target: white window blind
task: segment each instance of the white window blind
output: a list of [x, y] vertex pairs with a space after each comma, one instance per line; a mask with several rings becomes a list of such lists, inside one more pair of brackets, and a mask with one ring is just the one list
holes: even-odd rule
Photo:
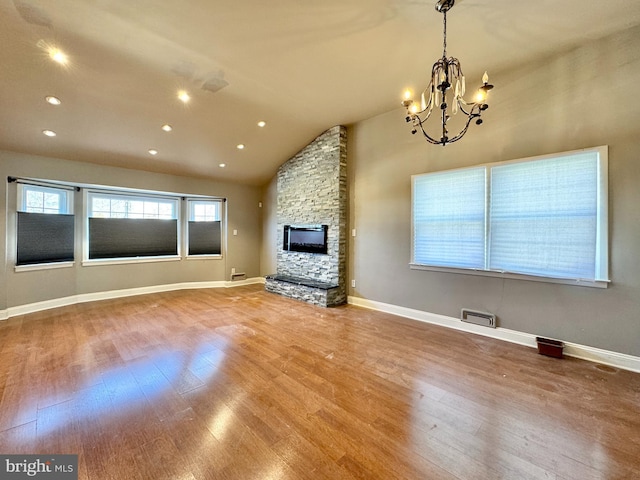
[[490, 256], [489, 269], [496, 270], [564, 278], [596, 279], [596, 255], [598, 196], [598, 162], [597, 155], [587, 153], [539, 161], [516, 163], [491, 168], [490, 233]]
[[416, 176], [413, 183], [413, 233], [414, 261], [419, 264], [483, 269], [485, 265], [485, 224], [486, 168], [481, 167]]
[[412, 206], [413, 225], [412, 264], [416, 266], [446, 267], [487, 271], [594, 283], [608, 281], [608, 233], [607, 150], [605, 146], [591, 149], [469, 168], [414, 176], [412, 180], [413, 191]]

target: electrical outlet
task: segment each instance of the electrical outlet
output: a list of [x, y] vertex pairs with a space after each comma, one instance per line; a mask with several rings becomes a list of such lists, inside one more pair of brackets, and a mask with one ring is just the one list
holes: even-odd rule
[[351, 281], [351, 287], [354, 288], [356, 287], [356, 281], [357, 280], [353, 279]]
[[238, 230], [236, 229], [233, 230], [233, 235], [236, 236], [238, 235]]
[[231, 268], [231, 274], [235, 274], [236, 272], [236, 268], [234, 267], [235, 268]]
[[356, 229], [354, 229], [356, 228], [352, 229], [352, 237], [356, 237]]

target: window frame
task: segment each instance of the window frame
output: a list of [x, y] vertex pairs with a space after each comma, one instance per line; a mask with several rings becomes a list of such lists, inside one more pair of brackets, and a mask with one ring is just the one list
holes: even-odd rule
[[[15, 272], [72, 267], [78, 259], [82, 266], [94, 266], [114, 264], [131, 264], [153, 262], [180, 261], [184, 259], [203, 260], [220, 260], [224, 258], [227, 244], [226, 234], [227, 230], [226, 220], [227, 212], [225, 197], [136, 189], [123, 187], [63, 182], [53, 180], [9, 177], [7, 182], [16, 184], [12, 197], [16, 200], [13, 209], [16, 220], [15, 226], [11, 231], [13, 250], [16, 255], [14, 259], [17, 264], [18, 235], [17, 224], [18, 212], [43, 214], [43, 212], [26, 212], [26, 193], [30, 188], [40, 191], [50, 191], [60, 194], [65, 193], [64, 204], [65, 213], [47, 212], [52, 215], [59, 214], [75, 216], [74, 227], [74, 260], [51, 263], [39, 263], [18, 265], [14, 264]], [[90, 201], [90, 195], [111, 197], [118, 196], [131, 200], [172, 201], [172, 220], [176, 225], [176, 255], [172, 255], [102, 258], [89, 258], [89, 217], [92, 212], [92, 205]], [[188, 200], [195, 202], [216, 202], [216, 213], [219, 223], [220, 239], [219, 254], [200, 254], [188, 255], [189, 204]], [[129, 218], [142, 218], [137, 215], [130, 215]], [[155, 214], [152, 218], [159, 218]]]
[[[186, 212], [183, 231], [184, 233], [184, 255], [187, 260], [210, 259], [222, 259], [224, 254], [225, 246], [225, 237], [224, 233], [225, 229], [225, 202], [223, 198], [209, 197], [186, 197], [185, 205]], [[190, 232], [190, 222], [198, 222], [202, 220], [195, 220], [194, 205], [201, 203], [216, 203], [216, 220], [210, 220], [220, 222], [220, 254], [213, 253], [195, 254], [190, 253], [190, 244], [189, 240]]]
[[[175, 261], [180, 261], [182, 257], [182, 239], [183, 235], [182, 220], [181, 196], [162, 193], [123, 189], [96, 189], [89, 188], [84, 190], [83, 194], [82, 237], [82, 266], [130, 264]], [[135, 201], [162, 200], [173, 202], [173, 211], [174, 217], [170, 220], [176, 220], [176, 254], [142, 256], [99, 258], [90, 258], [89, 218], [116, 218], [145, 219], [138, 217], [92, 217], [92, 198], [101, 196], [110, 198], [117, 197], [122, 197], [122, 199]]]
[[532, 162], [557, 158], [561, 158], [588, 153], [593, 153], [597, 155], [597, 184], [596, 254], [595, 261], [596, 279], [580, 279], [529, 274], [492, 270], [488, 269], [487, 259], [484, 268], [471, 268], [448, 266], [440, 266], [423, 264], [415, 262], [415, 202], [415, 184], [417, 178], [443, 172], [430, 172], [425, 174], [413, 175], [411, 179], [411, 250], [410, 269], [504, 278], [584, 286], [600, 288], [607, 288], [611, 280], [609, 275], [608, 214], [608, 146], [603, 146], [512, 160], [482, 164], [447, 171], [452, 172], [480, 168], [486, 168], [485, 240], [486, 258], [490, 255], [489, 249], [490, 229], [491, 218], [489, 218], [490, 206], [489, 202], [491, 183], [491, 168], [517, 163]]
[[[54, 215], [75, 216], [74, 211], [74, 200], [75, 188], [67, 185], [59, 184], [51, 184], [34, 180], [21, 180], [16, 183], [16, 220], [20, 213], [34, 213], [46, 215]], [[75, 265], [76, 244], [75, 239], [75, 225], [73, 229], [74, 244], [73, 247], [74, 260], [47, 261], [39, 263], [30, 263], [18, 264], [19, 232], [19, 228], [16, 221], [14, 240], [13, 243], [13, 250], [16, 254], [14, 268], [14, 272], [21, 272], [52, 269], [69, 268]], [[42, 211], [29, 211], [27, 205], [27, 195], [30, 190], [42, 192], [55, 193], [64, 197], [61, 202], [62, 208], [59, 208], [57, 212], [45, 211], [44, 204]]]

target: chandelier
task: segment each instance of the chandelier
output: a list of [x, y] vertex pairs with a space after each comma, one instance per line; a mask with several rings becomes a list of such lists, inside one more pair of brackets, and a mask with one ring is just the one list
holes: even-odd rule
[[[406, 90], [402, 104], [407, 110], [406, 121], [413, 125], [412, 134], [416, 134], [419, 128], [428, 142], [434, 144], [446, 145], [455, 142], [464, 136], [473, 120], [479, 126], [483, 121], [480, 114], [488, 108], [486, 101], [488, 92], [494, 87], [488, 83], [488, 76], [485, 71], [482, 81], [482, 86], [478, 89], [473, 102], [468, 102], [463, 98], [465, 94], [465, 80], [459, 60], [453, 57], [447, 58], [447, 13], [453, 6], [456, 0], [438, 0], [435, 9], [443, 14], [443, 55], [432, 67], [430, 83], [422, 93], [419, 103], [410, 98], [411, 92]], [[440, 137], [430, 135], [426, 130], [426, 123], [434, 110], [441, 112], [441, 132]], [[452, 115], [456, 115], [460, 112], [465, 115], [461, 130], [455, 134], [449, 134], [448, 123]]]

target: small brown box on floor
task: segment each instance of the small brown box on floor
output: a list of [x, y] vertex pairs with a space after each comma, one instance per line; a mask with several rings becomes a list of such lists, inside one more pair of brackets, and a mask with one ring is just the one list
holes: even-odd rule
[[538, 353], [540, 354], [557, 358], [563, 358], [563, 350], [564, 346], [563, 342], [556, 340], [543, 338], [541, 337], [536, 337], [538, 348]]

